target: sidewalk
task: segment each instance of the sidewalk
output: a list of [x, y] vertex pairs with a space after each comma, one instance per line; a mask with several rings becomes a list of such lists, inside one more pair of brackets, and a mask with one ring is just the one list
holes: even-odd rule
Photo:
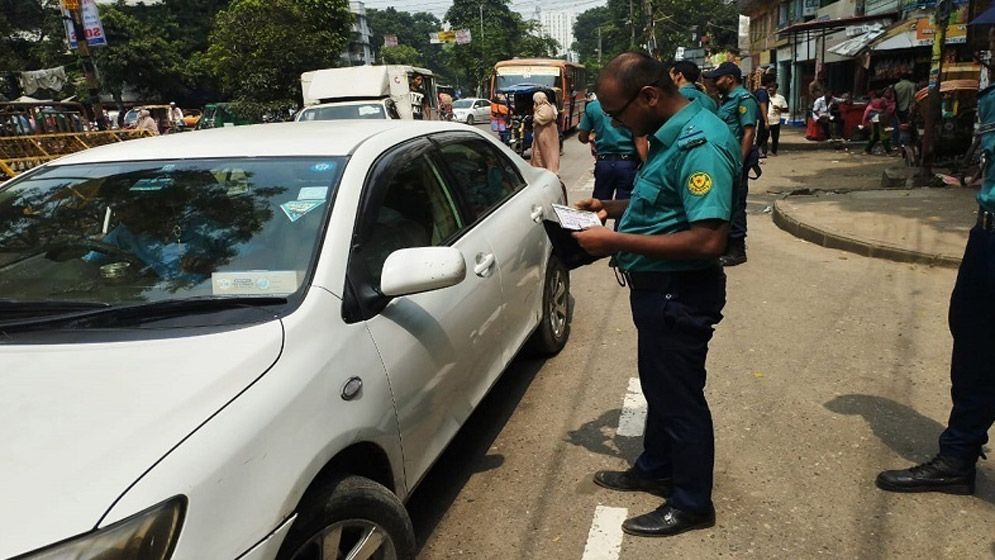
[[976, 219], [976, 189], [949, 187], [942, 188], [903, 190], [868, 190], [843, 193], [824, 192], [814, 195], [790, 196], [776, 201], [773, 206], [774, 224], [796, 236], [822, 246], [844, 250], [871, 257], [938, 266], [959, 267], [969, 231]]

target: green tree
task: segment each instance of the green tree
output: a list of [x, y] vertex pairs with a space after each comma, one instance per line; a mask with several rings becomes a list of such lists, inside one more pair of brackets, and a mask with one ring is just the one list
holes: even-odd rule
[[385, 64], [422, 65], [421, 56], [418, 50], [411, 46], [407, 45], [400, 45], [389, 47], [382, 47], [380, 54], [380, 60]]
[[442, 45], [432, 45], [429, 40], [429, 34], [438, 31], [442, 28], [441, 22], [433, 15], [427, 12], [409, 13], [391, 7], [381, 10], [367, 9], [367, 17], [371, 32], [371, 39], [377, 62], [385, 62], [384, 35], [391, 34], [397, 36], [398, 46], [408, 46], [420, 53], [418, 64], [430, 69], [443, 80], [451, 80], [453, 72], [448, 68]]
[[123, 90], [128, 86], [135, 88], [146, 99], [152, 100], [166, 96], [172, 97], [183, 90], [180, 76], [183, 58], [178, 45], [167, 34], [168, 26], [157, 25], [151, 21], [140, 19], [137, 14], [123, 6], [102, 6], [101, 17], [108, 45], [92, 49], [99, 70], [103, 87], [120, 103]]
[[224, 92], [236, 100], [271, 107], [298, 105], [300, 98], [300, 74], [305, 71], [340, 65], [340, 54], [346, 46], [352, 17], [346, 0], [234, 0], [228, 8], [218, 13], [205, 58], [219, 80]]

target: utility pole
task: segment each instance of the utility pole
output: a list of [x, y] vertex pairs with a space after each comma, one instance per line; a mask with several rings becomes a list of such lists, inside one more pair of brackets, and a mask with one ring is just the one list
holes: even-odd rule
[[630, 29], [630, 40], [629, 49], [632, 50], [635, 48], [635, 25], [633, 7], [633, 0], [629, 0], [629, 14], [628, 21]]
[[920, 179], [925, 180], [932, 177], [932, 166], [934, 159], [936, 130], [939, 119], [941, 107], [941, 97], [940, 90], [943, 60], [943, 50], [947, 28], [949, 22], [951, 7], [951, 0], [939, 0], [936, 7], [934, 18], [934, 36], [925, 117], [925, 128], [922, 140], [921, 166]]
[[103, 131], [106, 127], [103, 110], [99, 99], [100, 87], [96, 66], [93, 60], [85, 30], [82, 4], [81, 0], [62, 0], [63, 5], [70, 14], [74, 33], [76, 38], [77, 52], [85, 77], [89, 103], [93, 118], [97, 122], [98, 128]]
[[597, 29], [598, 37], [598, 56], [597, 60], [599, 67], [602, 62], [602, 27], [599, 25]]
[[647, 38], [647, 49], [650, 56], [656, 57], [657, 46], [655, 32], [655, 24], [656, 22], [653, 16], [652, 0], [644, 0], [644, 9], [647, 20], [646, 28]]

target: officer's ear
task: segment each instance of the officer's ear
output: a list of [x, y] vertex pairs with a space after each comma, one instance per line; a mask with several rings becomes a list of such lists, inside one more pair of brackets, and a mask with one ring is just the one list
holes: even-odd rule
[[662, 93], [659, 88], [652, 86], [644, 86], [639, 94], [648, 107], [655, 107], [661, 102]]

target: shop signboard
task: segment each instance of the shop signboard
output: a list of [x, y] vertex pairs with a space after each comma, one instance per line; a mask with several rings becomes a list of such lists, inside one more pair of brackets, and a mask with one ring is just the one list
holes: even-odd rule
[[802, 16], [815, 16], [817, 13], [820, 6], [820, 0], [804, 0], [803, 7]]
[[[920, 18], [916, 21], [915, 30], [915, 44], [918, 46], [931, 46], [933, 43], [933, 38], [935, 31], [935, 27], [930, 18]], [[948, 25], [945, 40], [945, 44], [962, 44], [966, 43], [967, 35], [967, 27], [966, 23], [953, 23], [954, 19], [952, 15], [950, 24]]]
[[69, 8], [81, 5], [82, 9], [83, 21], [87, 43], [91, 47], [107, 45], [107, 41], [99, 14], [99, 9], [94, 0], [85, 0], [75, 1], [63, 2], [61, 9], [67, 38], [71, 49], [77, 49], [77, 39]]

